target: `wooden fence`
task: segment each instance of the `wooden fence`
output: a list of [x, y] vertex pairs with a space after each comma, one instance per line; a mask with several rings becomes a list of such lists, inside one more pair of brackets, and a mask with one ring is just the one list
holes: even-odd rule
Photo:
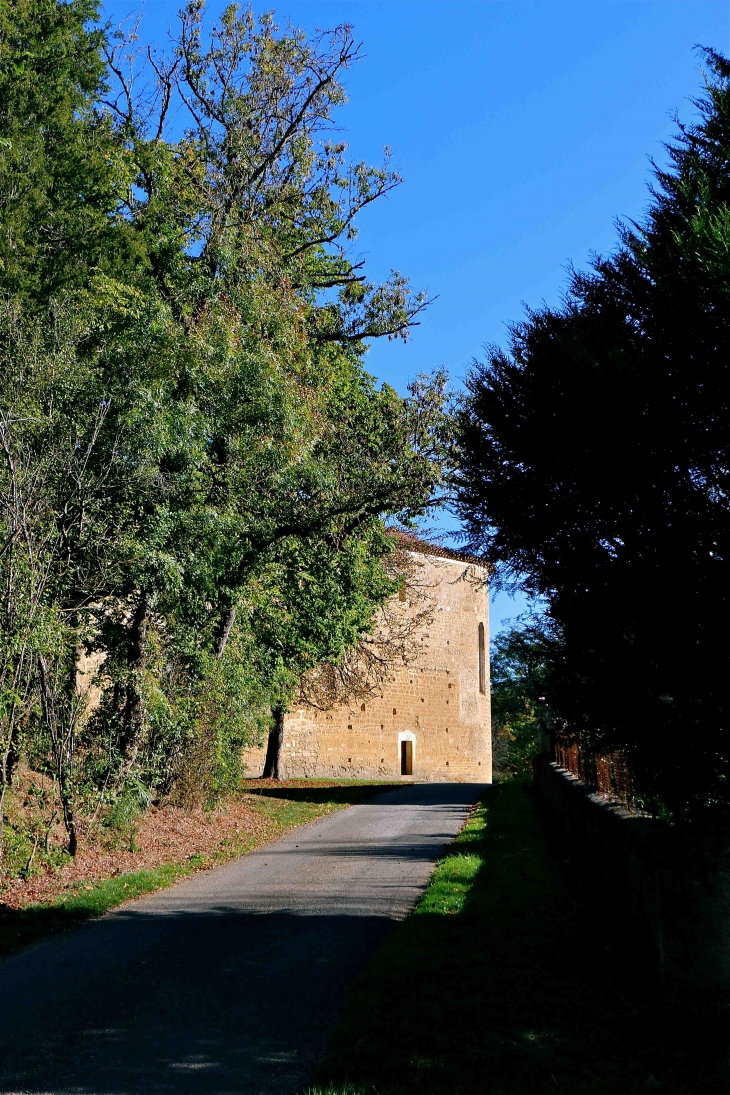
[[625, 756], [621, 751], [592, 755], [578, 742], [562, 740], [558, 737], [555, 742], [555, 762], [592, 788], [609, 801], [619, 801], [630, 807], [635, 805], [634, 785], [631, 772]]

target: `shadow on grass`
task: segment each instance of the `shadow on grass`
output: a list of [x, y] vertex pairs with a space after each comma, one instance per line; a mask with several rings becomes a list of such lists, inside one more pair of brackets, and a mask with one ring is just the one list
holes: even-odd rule
[[0, 957], [4, 957], [12, 952], [81, 922], [95, 914], [80, 910], [39, 906], [41, 907], [18, 910], [7, 908], [0, 910]]
[[630, 1095], [655, 1090], [692, 1095], [726, 1092], [727, 1076], [717, 1059], [720, 1042], [696, 1023], [691, 1035], [661, 1009], [647, 976], [635, 963], [635, 949], [624, 928], [607, 924], [589, 887], [560, 870], [554, 852], [560, 852], [524, 784], [505, 784], [489, 790], [475, 816], [436, 869], [431, 884], [414, 914], [397, 928], [351, 993], [339, 1029], [307, 1095], [542, 1095]]
[[186, 863], [167, 864], [157, 868], [124, 874], [96, 882], [85, 888], [76, 888], [58, 897], [54, 904], [38, 904], [19, 909], [0, 906], [0, 957], [4, 957], [29, 945], [100, 915], [128, 900], [173, 884], [198, 868], [204, 856], [190, 856]]

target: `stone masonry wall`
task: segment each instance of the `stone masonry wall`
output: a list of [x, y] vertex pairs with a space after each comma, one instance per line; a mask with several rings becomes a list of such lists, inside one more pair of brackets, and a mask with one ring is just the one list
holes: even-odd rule
[[[420, 636], [420, 655], [410, 667], [397, 669], [394, 680], [384, 688], [383, 695], [324, 712], [302, 707], [285, 717], [283, 776], [287, 778], [364, 778], [491, 782], [491, 738], [488, 655], [488, 591], [483, 570], [461, 560], [418, 554], [434, 607], [433, 619]], [[413, 776], [401, 776], [401, 741], [413, 742]], [[249, 750], [244, 759], [251, 777], [262, 773], [265, 750]], [[486, 693], [479, 690], [479, 623], [484, 624]]]

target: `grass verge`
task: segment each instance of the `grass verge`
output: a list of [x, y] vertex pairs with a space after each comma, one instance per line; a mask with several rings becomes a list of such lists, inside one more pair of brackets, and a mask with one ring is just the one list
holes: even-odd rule
[[185, 860], [164, 863], [151, 869], [123, 873], [95, 882], [72, 887], [49, 901], [30, 904], [18, 909], [0, 905], [0, 956], [6, 956], [26, 946], [81, 922], [101, 915], [126, 901], [172, 885], [194, 873], [220, 865], [275, 840], [289, 830], [362, 801], [391, 785], [369, 781], [320, 782], [315, 786], [307, 785], [306, 781], [289, 781], [278, 784], [268, 781], [251, 781], [242, 794], [263, 823], [254, 834], [239, 833], [224, 841], [214, 854], [188, 855]]
[[527, 785], [512, 783], [492, 787], [446, 856], [438, 864], [428, 888], [414, 913], [398, 926], [352, 991], [339, 1029], [307, 1095], [577, 1095], [631, 1095], [656, 1090], [693, 1095], [727, 1090], [714, 1067], [695, 1058], [700, 1045], [682, 1047], [662, 1025], [662, 1017], [627, 983], [626, 970], [591, 895], [572, 883], [553, 855], [545, 826]]

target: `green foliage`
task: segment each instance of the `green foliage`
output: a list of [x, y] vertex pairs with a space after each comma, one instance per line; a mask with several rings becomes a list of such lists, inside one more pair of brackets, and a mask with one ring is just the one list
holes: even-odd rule
[[11, 876], [26, 877], [31, 873], [32, 867], [31, 859], [34, 843], [33, 836], [26, 828], [6, 822], [3, 831], [3, 861], [6, 869]]
[[147, 786], [138, 779], [134, 780], [128, 779], [121, 793], [115, 797], [103, 820], [104, 826], [118, 837], [123, 846], [127, 846], [130, 851], [134, 851], [136, 831], [139, 820], [151, 803], [151, 796]]
[[4, 800], [5, 820], [2, 836], [3, 843], [2, 860], [5, 870], [9, 876], [28, 878], [46, 869], [57, 870], [68, 862], [67, 853], [50, 840], [51, 831], [60, 814], [57, 798], [48, 787], [31, 780], [22, 791], [17, 790]]
[[545, 622], [536, 618], [520, 627], [514, 627], [497, 635], [493, 643], [490, 657], [493, 740], [493, 765], [500, 781], [530, 774], [535, 756], [549, 748], [549, 711], [546, 694], [548, 683], [548, 660], [556, 641]]
[[460, 422], [460, 504], [473, 546], [548, 602], [550, 617], [562, 632], [561, 649], [551, 656], [549, 699], [566, 733], [580, 736], [589, 751], [623, 751], [633, 767], [638, 794], [646, 801], [662, 800], [675, 818], [728, 802], [730, 767], [724, 687], [727, 645], [730, 469], [728, 464], [730, 328], [730, 214], [730, 65], [720, 54], [704, 51], [708, 74], [695, 123], [682, 126], [669, 150], [669, 168], [658, 171], [647, 217], [640, 226], [624, 226], [616, 253], [595, 260], [592, 273], [573, 272], [563, 308], [536, 310], [512, 330], [508, 352], [493, 348], [487, 362], [474, 368]]
[[0, 7], [0, 168], [0, 272], [4, 294], [17, 294], [29, 304], [45, 301], [65, 287], [85, 284], [90, 270], [112, 254], [118, 201], [130, 180], [109, 120], [94, 107], [107, 82], [101, 50], [102, 34], [97, 24], [97, 0], [18, 0]]
[[[140, 779], [149, 792], [207, 804], [238, 784], [242, 746], [260, 741], [277, 710], [290, 703], [302, 674], [323, 661], [338, 664], [369, 627], [394, 586], [386, 564], [393, 545], [383, 522], [413, 520], [435, 502], [450, 441], [444, 376], [419, 379], [407, 400], [375, 384], [362, 363], [370, 337], [405, 338], [426, 301], [397, 273], [382, 285], [370, 284], [350, 251], [358, 213], [400, 181], [390, 168], [347, 163], [345, 145], [333, 140], [334, 112], [345, 100], [342, 78], [359, 53], [347, 25], [310, 40], [298, 30], [279, 32], [270, 16], [230, 7], [209, 36], [203, 25], [204, 5], [191, 1], [180, 14], [178, 43], [169, 57], [155, 52], [139, 67], [134, 39], [100, 27], [92, 0], [22, 0], [0, 14], [0, 376], [3, 396], [0, 537], [5, 603], [0, 693], [4, 788], [23, 741], [32, 747], [35, 762], [54, 774], [73, 851], [76, 809], [120, 811]], [[169, 109], [177, 110], [188, 128], [179, 140], [168, 133]]]

